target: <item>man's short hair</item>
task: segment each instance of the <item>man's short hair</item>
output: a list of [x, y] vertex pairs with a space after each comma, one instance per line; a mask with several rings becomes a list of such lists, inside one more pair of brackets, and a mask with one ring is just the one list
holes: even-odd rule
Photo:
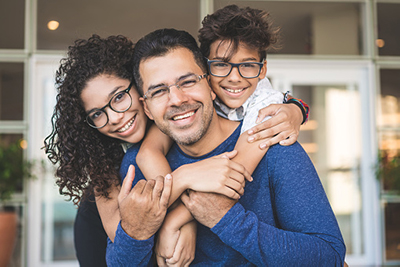
[[212, 14], [206, 16], [202, 22], [202, 27], [199, 31], [199, 36], [200, 48], [204, 56], [208, 57], [210, 53], [210, 47], [214, 42], [218, 40], [231, 42], [232, 47], [227, 57], [228, 61], [237, 50], [240, 42], [246, 44], [248, 48], [257, 50], [261, 60], [266, 58], [267, 49], [274, 47], [277, 43], [279, 38], [279, 28], [273, 28], [269, 17], [269, 13], [263, 10], [250, 8], [250, 7], [241, 8], [236, 5], [230, 5], [216, 11]]
[[206, 73], [207, 71], [207, 65], [204, 57], [200, 50], [196, 41], [188, 32], [174, 29], [160, 29], [152, 32], [141, 38], [136, 44], [134, 50], [134, 55], [133, 59], [134, 63], [133, 68], [133, 73], [137, 88], [140, 94], [143, 95], [143, 81], [141, 78], [139, 70], [140, 63], [145, 60], [154, 57], [159, 57], [165, 55], [170, 51], [177, 48], [186, 48], [191, 51], [198, 66]]

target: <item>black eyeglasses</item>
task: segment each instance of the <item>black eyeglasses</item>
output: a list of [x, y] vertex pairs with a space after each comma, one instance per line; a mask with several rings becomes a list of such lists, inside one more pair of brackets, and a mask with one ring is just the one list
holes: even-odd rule
[[150, 100], [157, 103], [161, 103], [168, 100], [171, 86], [175, 86], [180, 90], [184, 92], [187, 90], [185, 89], [190, 89], [194, 87], [200, 81], [207, 76], [207, 74], [199, 75], [194, 74], [190, 74], [190, 75], [184, 77], [180, 79], [174, 84], [167, 86], [166, 85], [158, 86], [154, 88], [147, 91], [144, 95], [144, 99], [149, 100]]
[[109, 119], [106, 111], [105, 113], [105, 108], [108, 107], [117, 113], [121, 113], [127, 111], [131, 107], [132, 103], [132, 98], [129, 92], [134, 82], [131, 82], [128, 87], [128, 88], [122, 91], [117, 92], [110, 100], [108, 104], [103, 107], [99, 109], [94, 109], [89, 112], [85, 120], [88, 124], [90, 126], [97, 129], [104, 127], [108, 123]]
[[254, 62], [232, 63], [219, 60], [211, 60], [207, 59], [210, 74], [217, 77], [227, 77], [231, 72], [234, 66], [238, 69], [240, 75], [244, 78], [255, 78], [259, 76], [262, 68], [264, 64], [264, 62]]

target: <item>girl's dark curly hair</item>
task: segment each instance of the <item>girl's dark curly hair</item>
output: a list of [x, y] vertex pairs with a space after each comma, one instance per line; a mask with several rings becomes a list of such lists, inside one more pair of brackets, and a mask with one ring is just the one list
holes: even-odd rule
[[228, 60], [237, 50], [240, 42], [246, 44], [249, 48], [257, 50], [261, 60], [266, 59], [267, 49], [272, 48], [278, 48], [277, 44], [279, 39], [279, 28], [273, 28], [269, 17], [269, 13], [263, 10], [250, 8], [250, 7], [241, 8], [236, 5], [228, 5], [205, 17], [202, 22], [202, 27], [199, 31], [199, 36], [200, 48], [204, 56], [208, 57], [210, 53], [210, 47], [216, 40], [230, 41], [232, 46], [229, 54], [227, 57]]
[[88, 39], [82, 39], [75, 41], [74, 45], [69, 47], [67, 57], [61, 60], [59, 69], [56, 73], [57, 101], [52, 118], [52, 133], [45, 140], [45, 151], [49, 159], [55, 164], [59, 164], [56, 170], [56, 183], [59, 187], [60, 194], [67, 195], [76, 205], [83, 198], [95, 190], [96, 195], [102, 195], [108, 198], [108, 190], [113, 184], [117, 186], [120, 182], [118, 168], [123, 156], [123, 152], [119, 140], [103, 135], [96, 129], [90, 127], [85, 121], [86, 114], [80, 97], [82, 91], [90, 80], [102, 74], [113, 75], [120, 78], [129, 80], [133, 80], [132, 67], [132, 61], [134, 44], [124, 36], [111, 36], [104, 39], [95, 34]]

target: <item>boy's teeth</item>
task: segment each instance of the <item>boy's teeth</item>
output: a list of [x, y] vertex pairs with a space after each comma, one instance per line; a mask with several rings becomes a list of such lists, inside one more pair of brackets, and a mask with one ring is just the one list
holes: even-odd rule
[[132, 120], [127, 123], [124, 127], [118, 130], [118, 132], [122, 133], [123, 132], [129, 129], [132, 125], [134, 121], [134, 117]]
[[189, 112], [185, 114], [173, 117], [173, 119], [174, 121], [186, 118], [191, 116], [195, 114], [194, 113], [193, 111], [191, 112]]
[[239, 89], [233, 90], [235, 89], [230, 89], [226, 88], [227, 91], [233, 93], [238, 93], [242, 91], [243, 91], [243, 89]]

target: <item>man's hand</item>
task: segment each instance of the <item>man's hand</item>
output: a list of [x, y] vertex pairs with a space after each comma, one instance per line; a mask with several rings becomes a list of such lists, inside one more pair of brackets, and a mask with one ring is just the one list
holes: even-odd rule
[[155, 234], [160, 227], [165, 217], [172, 186], [172, 179], [171, 175], [166, 175], [164, 179], [161, 175], [154, 180], [141, 180], [131, 189], [132, 184], [134, 177], [134, 167], [130, 165], [127, 175], [122, 185], [120, 193], [118, 197], [119, 206], [121, 217], [121, 226], [128, 235], [137, 240], [144, 240], [149, 238]]
[[190, 190], [186, 191], [188, 192], [182, 194], [181, 199], [184, 204], [192, 214], [195, 219], [200, 223], [210, 228], [214, 227], [222, 218], [234, 205], [238, 201], [229, 198], [223, 195], [213, 193], [209, 193], [197, 192]]

